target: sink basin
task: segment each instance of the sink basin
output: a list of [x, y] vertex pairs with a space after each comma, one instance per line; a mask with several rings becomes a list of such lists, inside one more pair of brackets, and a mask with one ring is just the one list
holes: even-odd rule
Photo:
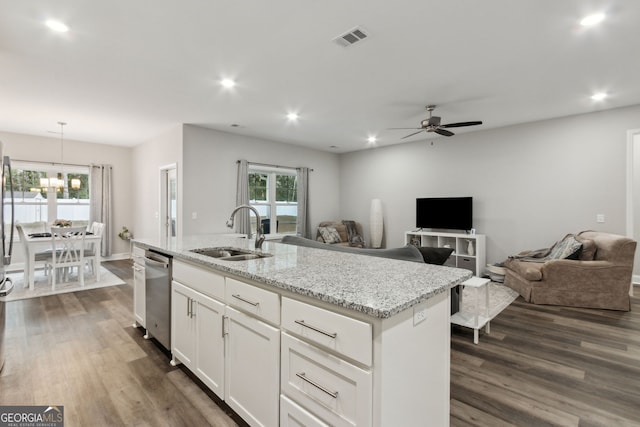
[[191, 252], [227, 261], [242, 261], [263, 258], [272, 256], [271, 254], [227, 247], [218, 247], [214, 248], [199, 248], [190, 250]]

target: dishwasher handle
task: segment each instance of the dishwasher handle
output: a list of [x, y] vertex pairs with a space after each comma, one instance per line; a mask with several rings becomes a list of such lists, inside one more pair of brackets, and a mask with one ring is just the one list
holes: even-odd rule
[[162, 268], [169, 268], [169, 262], [164, 261], [160, 261], [147, 257], [145, 257], [145, 264]]

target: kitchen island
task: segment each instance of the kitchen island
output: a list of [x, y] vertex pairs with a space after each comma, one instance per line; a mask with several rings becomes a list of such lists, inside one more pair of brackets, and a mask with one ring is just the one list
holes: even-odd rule
[[218, 247], [253, 250], [253, 241], [219, 235], [208, 235], [163, 242], [141, 239], [134, 240], [134, 248], [153, 250], [174, 257], [172, 292], [172, 354], [174, 363], [182, 362], [222, 399], [251, 425], [370, 425], [375, 426], [420, 425], [446, 426], [449, 422], [449, 290], [472, 276], [467, 270], [267, 242], [262, 251], [272, 256], [242, 261], [226, 261], [191, 252], [192, 249]]

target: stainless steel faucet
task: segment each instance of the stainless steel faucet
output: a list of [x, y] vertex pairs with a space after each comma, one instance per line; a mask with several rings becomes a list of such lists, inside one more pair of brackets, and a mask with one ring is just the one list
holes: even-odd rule
[[[249, 205], [238, 205], [232, 212], [229, 219], [226, 223], [227, 227], [233, 228], [234, 224], [234, 217], [236, 213], [241, 209], [248, 209], [254, 212], [256, 217], [257, 223], [257, 229], [255, 243], [255, 248], [258, 250], [262, 250], [262, 245], [265, 239], [263, 228], [260, 215], [257, 210], [253, 207]], [[247, 233], [247, 238], [250, 239], [251, 237], [251, 230], [249, 229]]]

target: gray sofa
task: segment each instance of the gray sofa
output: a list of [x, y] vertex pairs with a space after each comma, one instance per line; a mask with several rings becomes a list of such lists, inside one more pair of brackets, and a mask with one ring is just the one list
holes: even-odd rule
[[425, 263], [424, 259], [420, 251], [415, 246], [409, 245], [400, 248], [382, 249], [371, 249], [351, 247], [324, 243], [297, 236], [287, 235], [282, 238], [281, 243], [320, 249], [344, 252], [372, 256], [401, 260]]

